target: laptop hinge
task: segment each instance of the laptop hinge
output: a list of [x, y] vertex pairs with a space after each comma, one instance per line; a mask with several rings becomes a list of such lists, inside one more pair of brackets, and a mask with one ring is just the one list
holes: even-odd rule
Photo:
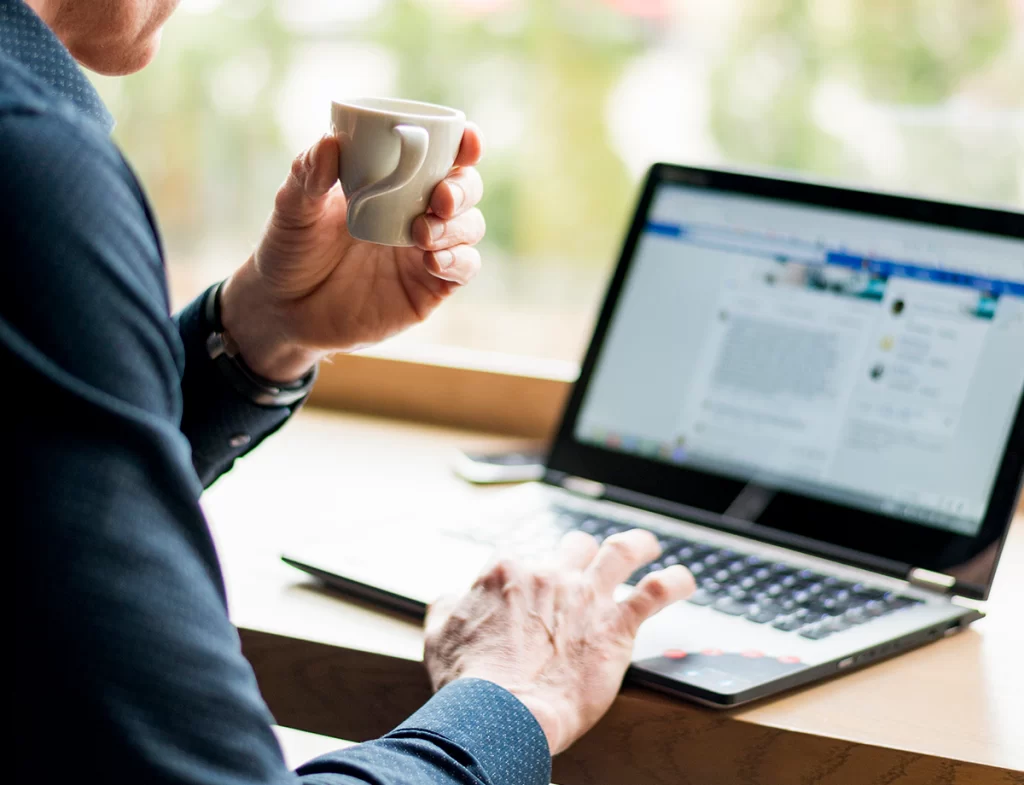
[[566, 476], [561, 479], [560, 484], [562, 488], [578, 495], [593, 499], [599, 499], [603, 497], [607, 487], [602, 483], [575, 476]]
[[938, 592], [945, 594], [956, 585], [956, 579], [955, 577], [921, 568], [912, 568], [907, 577], [908, 582], [918, 587]]

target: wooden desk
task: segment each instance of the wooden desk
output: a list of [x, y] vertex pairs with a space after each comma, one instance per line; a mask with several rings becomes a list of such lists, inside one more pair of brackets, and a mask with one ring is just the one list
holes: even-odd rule
[[[281, 724], [329, 736], [360, 740], [380, 735], [401, 721], [430, 695], [421, 664], [422, 638], [417, 625], [330, 594], [279, 561], [279, 554], [293, 538], [319, 536], [332, 531], [344, 542], [347, 527], [382, 526], [402, 517], [417, 521], [494, 490], [473, 488], [451, 475], [448, 459], [455, 445], [496, 445], [505, 440], [438, 428], [307, 410], [212, 488], [204, 498], [223, 561], [233, 614], [269, 705]], [[1003, 559], [986, 618], [965, 633], [814, 687], [731, 712], [717, 712], [634, 688], [625, 689], [606, 718], [587, 737], [555, 761], [554, 780], [565, 785], [725, 783], [853, 785], [931, 783], [1024, 783], [1024, 570], [1024, 519], [1018, 517]]]

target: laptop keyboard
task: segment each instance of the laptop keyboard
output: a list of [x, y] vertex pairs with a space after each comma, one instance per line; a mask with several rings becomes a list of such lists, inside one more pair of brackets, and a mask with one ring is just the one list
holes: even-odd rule
[[[687, 567], [695, 578], [698, 589], [688, 602], [725, 614], [797, 634], [807, 639], [818, 640], [893, 612], [922, 603], [919, 599], [782, 562], [767, 560], [753, 554], [654, 532], [662, 548], [662, 557], [635, 572], [628, 582], [634, 584], [650, 572], [677, 564]], [[562, 508], [559, 517], [560, 529], [580, 529], [601, 541], [613, 534], [638, 527], [633, 524]]]

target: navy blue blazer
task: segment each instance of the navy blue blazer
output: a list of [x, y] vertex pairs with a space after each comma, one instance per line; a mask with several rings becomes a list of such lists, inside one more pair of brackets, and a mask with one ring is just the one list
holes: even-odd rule
[[61, 43], [22, 0], [0, 0], [0, 384], [4, 403], [2, 520], [15, 539], [8, 556], [17, 564], [14, 694], [16, 782], [226, 785], [276, 783], [413, 785], [543, 785], [550, 780], [550, 757], [544, 736], [533, 717], [514, 696], [491, 682], [462, 679], [445, 688], [401, 726], [381, 739], [319, 758], [290, 772], [270, 728], [272, 721], [227, 613], [223, 580], [199, 499], [202, 489], [289, 418], [290, 409], [253, 406], [235, 393], [206, 358], [199, 301], [170, 316], [164, 260], [156, 225], [141, 187], [108, 135], [113, 123], [98, 96]]

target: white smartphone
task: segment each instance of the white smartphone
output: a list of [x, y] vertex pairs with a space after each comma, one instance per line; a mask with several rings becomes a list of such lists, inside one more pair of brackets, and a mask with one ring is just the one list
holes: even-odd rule
[[456, 474], [471, 483], [480, 484], [525, 482], [542, 479], [544, 472], [544, 463], [547, 454], [546, 449], [539, 445], [521, 450], [493, 452], [471, 451], [458, 451], [452, 466]]

